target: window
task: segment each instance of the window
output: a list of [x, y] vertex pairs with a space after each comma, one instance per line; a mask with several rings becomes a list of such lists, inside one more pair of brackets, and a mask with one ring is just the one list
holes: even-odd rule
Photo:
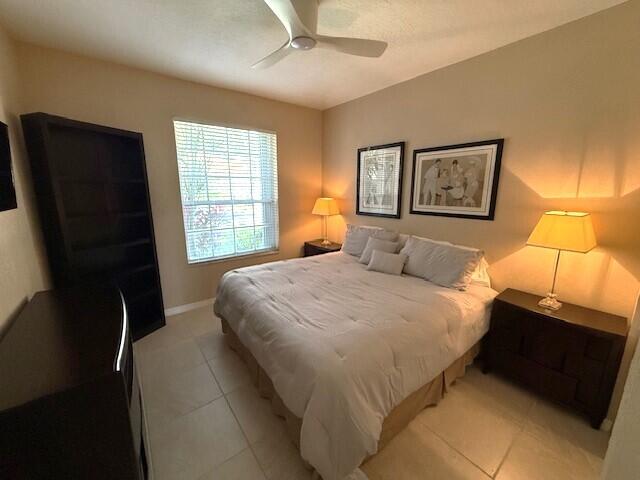
[[174, 121], [178, 165], [188, 262], [193, 263], [277, 250], [279, 237], [278, 218], [277, 151], [276, 135], [272, 133], [224, 127], [181, 121]]

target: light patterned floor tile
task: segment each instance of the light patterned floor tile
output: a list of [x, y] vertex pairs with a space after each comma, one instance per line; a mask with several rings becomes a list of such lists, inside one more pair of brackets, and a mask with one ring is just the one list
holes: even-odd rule
[[257, 390], [251, 383], [240, 387], [229, 393], [226, 396], [233, 411], [250, 443], [254, 443], [258, 441], [271, 433], [278, 430], [284, 430], [286, 426], [285, 420], [277, 416], [271, 411], [271, 401], [260, 397]]
[[602, 460], [595, 458], [589, 453], [573, 445], [562, 438], [551, 435], [542, 440], [533, 436], [526, 432], [522, 432], [517, 438], [499, 471], [496, 477], [497, 480], [598, 480], [600, 476], [601, 464]]
[[270, 432], [258, 441], [252, 444], [252, 449], [268, 480], [312, 480], [312, 471], [306, 468], [300, 456], [298, 449], [290, 440], [284, 429], [279, 429], [274, 431]]
[[226, 344], [223, 333], [220, 331], [213, 331], [197, 337], [196, 336], [195, 340], [202, 353], [207, 360], [209, 360], [225, 354], [228, 352], [229, 348]]
[[426, 426], [451, 446], [479, 467], [490, 476], [494, 475], [516, 435], [522, 428], [514, 419], [493, 405], [486, 404], [484, 400], [474, 395], [469, 395], [464, 388], [458, 389], [458, 385], [453, 385], [450, 390], [437, 406], [429, 407], [417, 416], [416, 420]]
[[161, 348], [145, 353], [137, 355], [136, 359], [139, 365], [143, 383], [148, 375], [152, 375], [161, 372], [175, 372], [194, 367], [207, 362], [194, 340], [189, 339], [178, 341], [170, 346]]
[[599, 458], [604, 458], [609, 439], [609, 433], [591, 428], [587, 418], [576, 414], [562, 407], [541, 398], [536, 403], [529, 416], [525, 429], [531, 435], [543, 441], [553, 437], [560, 438], [582, 449]]
[[138, 340], [134, 344], [134, 351], [139, 355], [141, 355], [149, 353], [159, 349], [171, 347], [185, 339], [185, 338], [179, 329], [166, 324], [165, 326]]
[[253, 454], [248, 448], [239, 454], [228, 460], [200, 478], [199, 480], [266, 480], [264, 475]]
[[463, 395], [473, 397], [480, 403], [490, 408], [497, 408], [504, 412], [513, 420], [520, 424], [524, 423], [529, 413], [536, 402], [536, 398], [530, 392], [511, 381], [495, 374], [483, 374], [478, 366], [472, 365], [466, 369], [465, 376], [457, 380], [453, 387]]
[[382, 451], [363, 466], [363, 470], [371, 480], [489, 480], [488, 476], [464, 457], [449, 446], [428, 429], [419, 423], [414, 421], [388, 444]]
[[207, 364], [205, 363], [196, 366], [178, 371], [159, 371], [148, 374], [144, 383], [146, 404], [146, 411], [150, 426], [152, 431], [165, 423], [190, 412], [220, 397], [222, 393]]
[[221, 325], [220, 320], [213, 314], [213, 305], [208, 306], [193, 310], [177, 315], [167, 317], [167, 325], [174, 329], [184, 338], [191, 338], [206, 334], [212, 331], [217, 331], [221, 332]]
[[245, 385], [251, 384], [251, 379], [246, 365], [234, 351], [228, 349], [225, 353], [211, 359], [208, 362], [218, 383], [225, 394]]
[[249, 446], [225, 399], [222, 397], [198, 409], [168, 423], [151, 433], [151, 449], [153, 460], [155, 480], [194, 480], [208, 473]]

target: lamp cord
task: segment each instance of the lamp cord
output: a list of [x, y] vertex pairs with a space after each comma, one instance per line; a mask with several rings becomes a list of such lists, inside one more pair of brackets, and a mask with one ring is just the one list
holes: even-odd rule
[[559, 261], [561, 250], [559, 249], [558, 248], [557, 252], [555, 264], [553, 280], [551, 292], [551, 294], [554, 294], [555, 292], [556, 279], [557, 275]]

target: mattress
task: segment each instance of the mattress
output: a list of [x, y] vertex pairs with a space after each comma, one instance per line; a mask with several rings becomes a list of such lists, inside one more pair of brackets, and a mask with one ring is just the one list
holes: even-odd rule
[[340, 252], [318, 256], [270, 263], [226, 272], [221, 281], [214, 306], [216, 314], [224, 318], [243, 344], [266, 372], [287, 409], [302, 420], [300, 446], [301, 456], [320, 473], [324, 480], [341, 480], [351, 475], [364, 475], [357, 469], [364, 459], [376, 453], [384, 419], [404, 399], [434, 378], [471, 348], [487, 331], [490, 305], [497, 292], [487, 287], [472, 285], [465, 292], [443, 288], [416, 277], [391, 275], [369, 271], [353, 257]]

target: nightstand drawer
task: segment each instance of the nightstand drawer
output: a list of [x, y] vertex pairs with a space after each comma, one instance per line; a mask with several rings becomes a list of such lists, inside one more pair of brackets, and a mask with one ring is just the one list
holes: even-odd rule
[[606, 367], [607, 366], [603, 363], [584, 358], [582, 362], [581, 370], [578, 376], [578, 386], [575, 400], [589, 407], [593, 406], [594, 402], [602, 383]]
[[502, 303], [495, 303], [493, 307], [491, 322], [491, 332], [490, 339], [492, 348], [523, 354], [525, 346], [525, 339], [528, 338], [535, 328], [531, 320], [520, 312]]
[[305, 244], [304, 247], [304, 255], [305, 257], [318, 255], [326, 253], [328, 253], [318, 248], [311, 245]]
[[587, 343], [585, 350], [585, 356], [591, 359], [600, 361], [604, 363], [609, 356], [612, 346], [612, 342], [607, 339], [596, 337], [591, 337]]
[[525, 343], [525, 353], [526, 357], [539, 364], [551, 369], [565, 373], [570, 373], [566, 370], [575, 371], [575, 366], [572, 365], [572, 361], [579, 357], [582, 357], [587, 343], [587, 336], [578, 331], [574, 331], [552, 323], [544, 322], [537, 322], [536, 327], [529, 335]]
[[501, 350], [505, 350], [517, 353], [521, 352], [524, 339], [524, 334], [520, 329], [514, 328], [497, 328], [492, 331], [492, 335], [491, 339], [493, 343], [493, 348]]
[[329, 253], [336, 252], [340, 250], [342, 245], [338, 243], [331, 242], [328, 244], [324, 244], [322, 239], [305, 242], [303, 251], [305, 257], [312, 256]]
[[554, 399], [563, 403], [570, 403], [575, 396], [578, 381], [574, 378], [544, 367], [520, 355], [507, 351], [502, 351], [498, 353], [498, 360], [502, 366], [502, 371], [508, 375], [522, 382], [532, 388]]
[[520, 310], [501, 302], [496, 302], [493, 306], [491, 320], [491, 330], [498, 329], [516, 330], [527, 336], [538, 328], [535, 318], [525, 314]]

